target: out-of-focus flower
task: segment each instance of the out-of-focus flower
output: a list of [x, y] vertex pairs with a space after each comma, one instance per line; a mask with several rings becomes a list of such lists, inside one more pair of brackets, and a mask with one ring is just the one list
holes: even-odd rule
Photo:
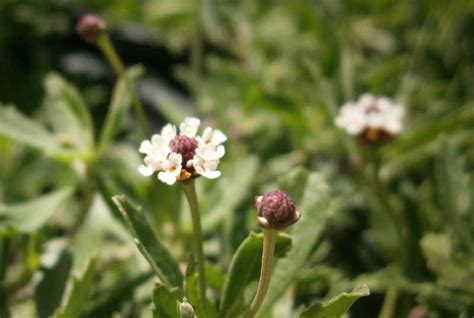
[[370, 94], [364, 94], [359, 98], [357, 102], [348, 102], [342, 106], [338, 115], [335, 120], [336, 126], [345, 130], [349, 134], [362, 137], [365, 140], [372, 143], [377, 143], [385, 141], [401, 133], [403, 126], [402, 120], [404, 115], [404, 110], [402, 106], [394, 103], [391, 99], [384, 97], [376, 97]]
[[99, 37], [106, 29], [106, 24], [104, 20], [100, 17], [92, 14], [86, 14], [80, 18], [76, 26], [76, 30], [81, 37], [86, 41], [90, 43], [95, 43]]
[[158, 172], [158, 177], [161, 181], [170, 185], [174, 184], [177, 180], [181, 181], [200, 176], [212, 179], [218, 178], [222, 173], [217, 170], [219, 161], [225, 155], [225, 147], [221, 144], [227, 140], [226, 136], [220, 131], [209, 127], [205, 129], [202, 136], [197, 135], [200, 124], [200, 120], [196, 118], [188, 117], [179, 126], [179, 135], [174, 125], [168, 124], [163, 127], [160, 134], [153, 135], [150, 140], [145, 140], [140, 144], [139, 152], [145, 154], [144, 163], [138, 169], [141, 174], [145, 176], [151, 176], [154, 172]]

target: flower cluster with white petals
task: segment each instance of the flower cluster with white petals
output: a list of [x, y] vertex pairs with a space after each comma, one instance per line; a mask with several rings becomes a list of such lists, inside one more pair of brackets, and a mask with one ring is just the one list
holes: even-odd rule
[[377, 97], [371, 94], [364, 94], [358, 98], [358, 102], [348, 102], [342, 106], [338, 115], [335, 120], [336, 126], [343, 129], [348, 133], [352, 135], [362, 135], [366, 137], [371, 141], [376, 141], [382, 136], [394, 136], [400, 134], [403, 128], [402, 119], [404, 115], [404, 110], [402, 106], [393, 102], [391, 99], [384, 97]]
[[211, 179], [217, 178], [222, 174], [218, 169], [219, 160], [225, 155], [225, 149], [222, 144], [227, 140], [227, 136], [219, 130], [206, 127], [201, 136], [197, 135], [200, 124], [200, 120], [196, 118], [188, 117], [179, 126], [179, 135], [175, 126], [169, 123], [163, 127], [160, 134], [154, 134], [150, 140], [145, 140], [140, 144], [139, 152], [145, 154], [144, 163], [139, 168], [139, 172], [145, 176], [151, 176], [154, 172], [158, 172], [158, 179], [167, 184], [171, 185], [178, 181], [186, 180], [194, 177], [201, 176]]

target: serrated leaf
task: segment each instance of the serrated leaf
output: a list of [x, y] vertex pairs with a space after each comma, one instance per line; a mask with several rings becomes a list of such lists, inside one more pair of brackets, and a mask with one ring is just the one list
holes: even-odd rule
[[46, 91], [45, 106], [45, 111], [46, 118], [54, 131], [58, 136], [63, 144], [76, 149], [83, 153], [87, 152], [93, 144], [93, 136], [94, 134], [92, 120], [88, 109], [76, 88], [71, 85], [58, 74], [52, 73], [46, 76], [44, 83]]
[[114, 196], [112, 199], [122, 214], [127, 224], [130, 231], [134, 237], [137, 247], [165, 286], [169, 288], [177, 287], [182, 290], [183, 282], [183, 277], [177, 262], [173, 257], [169, 250], [161, 243], [153, 229], [140, 208], [133, 205], [123, 196]]
[[130, 94], [129, 83], [135, 81], [137, 77], [143, 74], [143, 68], [140, 66], [134, 66], [127, 70], [126, 74], [120, 78], [115, 86], [112, 96], [112, 98], [106, 118], [102, 129], [99, 143], [101, 147], [105, 147], [115, 136], [121, 126], [123, 117], [127, 110], [130, 106], [132, 98]]
[[176, 306], [176, 301], [180, 300], [180, 294], [177, 288], [171, 289], [171, 290], [162, 285], [159, 285], [154, 287], [153, 291], [152, 304], [153, 318], [178, 318], [179, 316]]
[[58, 310], [54, 316], [56, 318], [71, 318], [80, 317], [81, 309], [86, 301], [90, 294], [92, 289], [94, 276], [95, 272], [96, 263], [95, 259], [91, 259], [84, 270], [83, 274], [78, 277], [72, 277], [72, 283], [70, 291], [63, 303], [62, 307]]
[[[224, 286], [224, 291], [222, 295], [220, 309], [220, 317], [228, 317], [234, 305], [239, 305], [239, 300], [242, 296], [245, 288], [251, 281], [258, 279], [261, 262], [263, 243], [263, 234], [251, 232], [249, 235], [241, 244], [234, 255], [231, 262]], [[286, 254], [292, 243], [291, 237], [283, 233], [279, 233], [275, 249], [275, 257], [282, 257]]]
[[0, 134], [8, 137], [21, 143], [37, 148], [46, 153], [55, 153], [59, 148], [59, 146], [57, 138], [42, 126], [33, 120], [25, 116], [14, 108], [14, 106], [10, 105], [5, 106], [0, 104]]
[[367, 285], [362, 285], [349, 293], [343, 293], [328, 301], [324, 303], [316, 303], [310, 306], [307, 310], [302, 313], [301, 318], [338, 318], [347, 312], [352, 305], [355, 301], [362, 297], [368, 296], [370, 293]]
[[283, 295], [285, 291], [294, 281], [299, 271], [304, 265], [311, 254], [316, 243], [319, 239], [323, 231], [331, 213], [329, 202], [329, 189], [327, 184], [323, 177], [316, 173], [312, 173], [309, 177], [303, 197], [302, 202], [296, 206], [302, 215], [301, 219], [291, 227], [293, 242], [291, 250], [288, 252], [287, 257], [279, 262], [273, 272], [268, 292], [259, 314], [263, 314], [271, 309], [272, 305]]
[[42, 228], [52, 216], [63, 201], [72, 194], [72, 189], [68, 188], [49, 193], [47, 194], [26, 202], [0, 207], [0, 235], [11, 231], [23, 233], [30, 233]]

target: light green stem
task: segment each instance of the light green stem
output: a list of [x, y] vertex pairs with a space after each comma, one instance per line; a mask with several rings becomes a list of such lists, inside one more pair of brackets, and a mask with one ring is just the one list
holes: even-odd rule
[[272, 266], [272, 262], [274, 254], [275, 246], [278, 235], [278, 231], [269, 229], [263, 229], [263, 233], [264, 237], [263, 245], [262, 260], [260, 277], [258, 286], [256, 294], [252, 302], [250, 312], [252, 317], [257, 313], [261, 306], [263, 302], [269, 286]]
[[112, 67], [117, 76], [124, 78], [126, 85], [132, 100], [132, 104], [141, 128], [144, 135], [147, 136], [150, 134], [149, 126], [143, 106], [137, 96], [130, 80], [127, 75], [125, 67], [110, 39], [106, 33], [103, 33], [99, 38], [97, 42], [98, 47], [102, 52]]
[[379, 314], [378, 318], [392, 318], [394, 315], [398, 296], [398, 292], [397, 288], [393, 287], [388, 289], [386, 294], [382, 308]]
[[197, 267], [198, 277], [198, 281], [200, 296], [202, 302], [203, 308], [205, 313], [207, 313], [206, 296], [206, 285], [205, 266], [205, 262], [203, 246], [203, 239], [201, 223], [200, 216], [199, 206], [196, 193], [194, 180], [182, 182], [182, 187], [188, 202], [190, 208], [192, 219], [193, 229], [193, 233], [194, 253]]

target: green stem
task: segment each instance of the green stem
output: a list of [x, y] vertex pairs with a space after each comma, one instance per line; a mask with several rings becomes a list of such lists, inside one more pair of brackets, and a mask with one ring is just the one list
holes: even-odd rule
[[130, 80], [127, 75], [125, 67], [110, 39], [106, 33], [102, 34], [97, 41], [98, 46], [112, 67], [117, 76], [124, 78], [126, 85], [132, 100], [132, 104], [144, 136], [148, 136], [150, 134], [150, 130], [149, 126], [143, 106], [137, 96]]
[[81, 199], [79, 215], [75, 223], [71, 229], [68, 236], [71, 241], [77, 234], [79, 230], [86, 220], [92, 205], [94, 191], [94, 187], [92, 169], [87, 166], [85, 175], [81, 192]]
[[264, 237], [263, 245], [262, 260], [260, 277], [258, 286], [256, 294], [252, 303], [250, 312], [252, 317], [257, 313], [261, 306], [263, 302], [269, 286], [272, 266], [272, 262], [274, 254], [275, 246], [278, 235], [278, 231], [270, 229], [263, 229], [263, 233]]
[[200, 216], [199, 206], [196, 193], [194, 180], [189, 180], [191, 181], [182, 182], [182, 187], [188, 202], [190, 209], [192, 218], [193, 230], [193, 237], [195, 260], [197, 265], [199, 290], [204, 312], [207, 313], [206, 296], [206, 287], [205, 264], [203, 245], [203, 239], [201, 223]]
[[382, 308], [379, 314], [378, 318], [391, 318], [394, 316], [396, 304], [398, 296], [398, 292], [397, 288], [393, 287], [388, 289], [386, 294]]
[[193, 39], [191, 50], [191, 63], [193, 75], [193, 80], [192, 87], [195, 99], [197, 99], [198, 94], [199, 90], [199, 86], [201, 81], [202, 61], [202, 33], [201, 12], [202, 0], [196, 0], [195, 3], [195, 12], [194, 27], [195, 33]]

